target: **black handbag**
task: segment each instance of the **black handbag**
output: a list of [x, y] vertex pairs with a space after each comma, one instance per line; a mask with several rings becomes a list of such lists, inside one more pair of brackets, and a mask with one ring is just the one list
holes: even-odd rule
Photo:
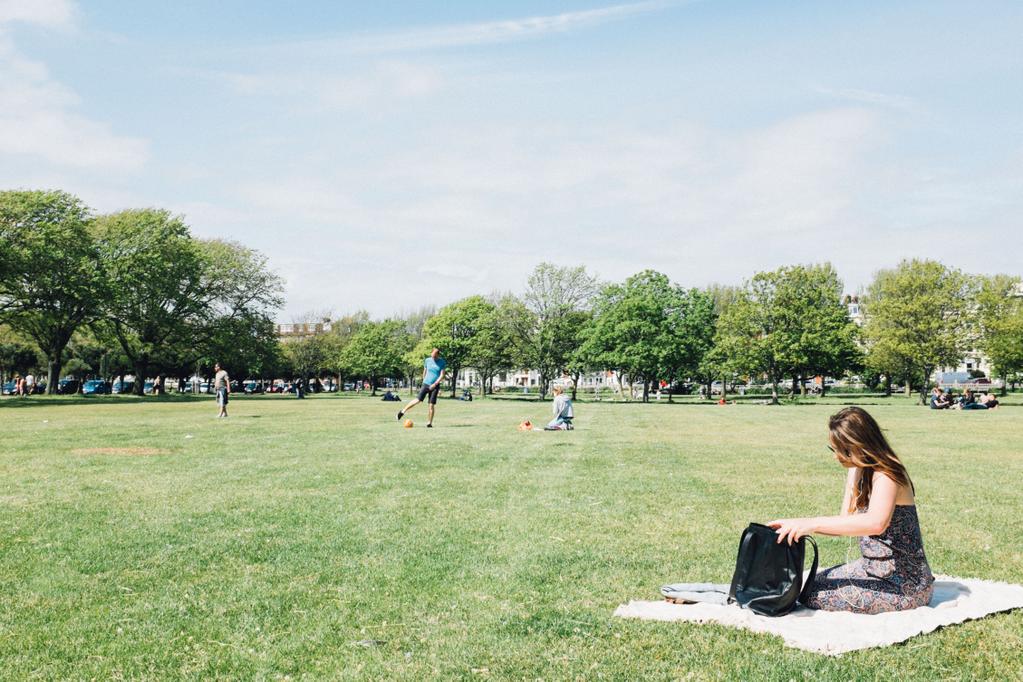
[[[728, 600], [761, 615], [770, 616], [781, 616], [795, 608], [798, 602], [805, 601], [810, 585], [814, 582], [818, 566], [818, 547], [812, 537], [806, 536], [792, 545], [777, 542], [778, 536], [773, 528], [752, 522], [743, 532], [740, 541], [735, 570], [729, 592]], [[804, 587], [803, 580], [803, 569], [805, 554], [805, 540], [809, 540], [813, 546], [814, 556], [810, 572]]]

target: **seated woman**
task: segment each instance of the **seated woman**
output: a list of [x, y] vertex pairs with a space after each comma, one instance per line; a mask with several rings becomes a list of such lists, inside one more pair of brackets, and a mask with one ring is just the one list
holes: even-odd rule
[[959, 409], [966, 410], [989, 409], [987, 404], [983, 402], [979, 402], [971, 389], [966, 389], [962, 399], [959, 404]]
[[994, 394], [988, 393], [980, 397], [980, 402], [988, 407], [988, 409], [993, 409], [998, 408], [999, 402]]
[[554, 396], [552, 409], [554, 418], [545, 428], [545, 430], [572, 430], [573, 426], [572, 421], [574, 417], [574, 413], [571, 400], [565, 395], [561, 386], [555, 386], [551, 389]]
[[944, 393], [943, 389], [940, 387], [935, 387], [932, 391], [930, 402], [930, 409], [948, 409], [950, 406], [948, 395]]
[[776, 529], [779, 541], [793, 542], [806, 535], [816, 533], [835, 536], [860, 536], [861, 559], [818, 572], [805, 605], [817, 609], [872, 614], [916, 608], [928, 604], [932, 596], [934, 579], [925, 556], [915, 502], [913, 485], [904, 466], [891, 448], [877, 423], [869, 413], [859, 407], [848, 407], [830, 418], [830, 447], [840, 465], [849, 469], [841, 515], [810, 518], [780, 519], [767, 524]]

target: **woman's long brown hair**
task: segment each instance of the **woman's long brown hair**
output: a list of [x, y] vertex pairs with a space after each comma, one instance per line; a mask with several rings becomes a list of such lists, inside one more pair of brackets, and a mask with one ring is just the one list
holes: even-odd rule
[[858, 407], [849, 407], [843, 409], [829, 419], [830, 438], [833, 448], [842, 463], [860, 468], [861, 473], [852, 511], [868, 508], [872, 488], [874, 471], [879, 471], [886, 475], [899, 485], [912, 488], [912, 483], [904, 466], [889, 444], [877, 422], [868, 412]]

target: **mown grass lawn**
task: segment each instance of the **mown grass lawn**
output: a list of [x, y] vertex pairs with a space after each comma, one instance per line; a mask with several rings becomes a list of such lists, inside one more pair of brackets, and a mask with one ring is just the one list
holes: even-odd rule
[[[404, 430], [394, 421], [395, 404], [354, 397], [267, 398], [233, 400], [230, 420], [217, 421], [212, 400], [153, 402], [125, 398], [0, 401], [0, 673], [3, 679], [425, 678], [506, 679], [1012, 679], [1023, 669], [1023, 612], [1004, 614], [947, 629], [886, 649], [829, 658], [785, 648], [780, 639], [718, 627], [621, 621], [610, 613], [629, 598], [657, 598], [660, 584], [683, 580], [727, 582], [739, 533], [748, 521], [838, 511], [844, 475], [826, 451], [826, 419], [837, 405], [813, 403], [782, 407], [612, 404], [578, 404], [576, 432], [526, 434], [515, 429], [522, 417], [545, 418], [548, 406], [514, 401], [440, 402], [436, 429], [426, 430], [423, 408], [411, 413], [417, 428]], [[1023, 408], [1011, 406], [993, 412], [936, 413], [897, 399], [870, 406], [915, 478], [926, 547], [935, 572], [1023, 583]], [[845, 561], [849, 540], [822, 540], [824, 565]], [[149, 454], [104, 453], [103, 448], [145, 448]]]

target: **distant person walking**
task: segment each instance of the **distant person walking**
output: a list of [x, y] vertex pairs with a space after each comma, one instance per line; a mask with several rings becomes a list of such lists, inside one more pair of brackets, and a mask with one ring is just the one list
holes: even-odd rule
[[218, 418], [228, 418], [227, 405], [229, 400], [230, 390], [230, 381], [228, 373], [223, 369], [219, 363], [216, 363], [214, 367], [215, 372], [214, 387], [217, 403], [219, 410]]
[[430, 355], [424, 361], [424, 370], [422, 384], [418, 397], [410, 402], [401, 410], [397, 414], [397, 419], [400, 421], [406, 412], [425, 400], [429, 400], [427, 428], [432, 428], [436, 405], [439, 394], [441, 384], [446, 374], [446, 361], [441, 357], [439, 348], [433, 348]]

